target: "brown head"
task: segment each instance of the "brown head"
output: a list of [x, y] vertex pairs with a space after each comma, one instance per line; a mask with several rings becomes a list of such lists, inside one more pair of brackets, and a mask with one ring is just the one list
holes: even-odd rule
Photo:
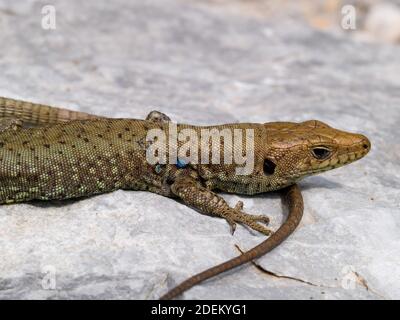
[[267, 123], [267, 142], [264, 155], [265, 159], [264, 166], [264, 173], [274, 175], [278, 177], [285, 178], [294, 182], [304, 177], [321, 172], [337, 168], [355, 161], [365, 156], [369, 151], [371, 147], [370, 141], [364, 135], [342, 131], [331, 127], [321, 121], [311, 120], [300, 123], [277, 123], [271, 126]]
[[305, 177], [325, 171], [340, 167], [355, 161], [365, 156], [369, 151], [371, 147], [370, 141], [364, 135], [351, 133], [335, 129], [322, 122], [315, 120], [311, 120], [300, 123], [291, 123], [287, 122], [265, 123], [263, 133], [258, 142], [256, 141], [254, 169], [252, 174], [246, 176], [220, 175], [216, 183], [217, 187], [225, 191], [238, 193], [251, 194], [276, 190], [295, 183]]

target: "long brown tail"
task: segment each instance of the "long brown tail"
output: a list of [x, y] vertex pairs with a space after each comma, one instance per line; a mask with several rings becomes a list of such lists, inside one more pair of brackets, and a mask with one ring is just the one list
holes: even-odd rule
[[103, 117], [92, 115], [87, 113], [74, 111], [62, 108], [55, 107], [18, 100], [8, 98], [0, 97], [0, 118], [14, 118], [22, 120], [25, 123], [31, 125], [41, 125], [52, 124], [74, 120], [80, 120], [101, 118]]
[[300, 189], [296, 184], [286, 188], [282, 192], [289, 209], [288, 219], [283, 223], [281, 227], [266, 240], [243, 254], [225, 262], [204, 271], [186, 280], [168, 292], [159, 299], [166, 300], [174, 298], [195, 285], [212, 277], [246, 263], [267, 253], [284, 241], [297, 227], [303, 215], [303, 200]]

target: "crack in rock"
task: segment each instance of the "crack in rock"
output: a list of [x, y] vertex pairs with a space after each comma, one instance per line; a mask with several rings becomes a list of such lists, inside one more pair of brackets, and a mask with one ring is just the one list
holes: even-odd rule
[[[309, 281], [298, 278], [292, 276], [280, 275], [271, 271], [266, 269], [256, 262], [255, 261], [251, 261], [252, 264], [260, 271], [276, 278], [280, 278], [292, 280], [306, 284], [312, 286], [324, 288], [337, 288], [337, 286], [329, 286], [321, 284], [317, 284]], [[365, 278], [355, 271], [353, 271], [353, 273], [356, 279], [357, 283], [358, 283], [368, 291], [377, 296], [383, 299], [387, 299], [385, 297], [374, 290], [371, 289], [367, 282]], [[245, 252], [239, 247], [239, 246], [235, 244], [236, 249], [242, 254]]]
[[[274, 277], [278, 278], [282, 278], [296, 281], [309, 285], [319, 287], [333, 288], [334, 287], [318, 284], [316, 284], [309, 281], [294, 277], [290, 276], [282, 275], [277, 274], [271, 271], [266, 269], [259, 264], [254, 261], [251, 261], [251, 262], [256, 268], [262, 272]], [[242, 255], [244, 253], [238, 245], [235, 245], [235, 246]]]

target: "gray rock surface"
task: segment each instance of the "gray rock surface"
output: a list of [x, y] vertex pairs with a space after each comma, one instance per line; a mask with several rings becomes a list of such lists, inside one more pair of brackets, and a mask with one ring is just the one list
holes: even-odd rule
[[[306, 179], [301, 184], [305, 200], [305, 217], [295, 234], [276, 250], [257, 261], [261, 270], [250, 264], [193, 288], [182, 297], [189, 299], [400, 299], [400, 146], [399, 142], [400, 106], [400, 47], [388, 44], [362, 43], [342, 32], [320, 32], [294, 19], [259, 18], [198, 1], [161, 0], [157, 1], [4, 1], [0, 3], [0, 95], [65, 107], [108, 116], [142, 118], [155, 107], [179, 122], [206, 124], [242, 121], [251, 122], [321, 120], [339, 128], [366, 134], [372, 141], [372, 150], [366, 158], [347, 167]], [[240, 226], [233, 237], [225, 221], [200, 214], [174, 200], [143, 192], [119, 191], [74, 201], [44, 203], [38, 202], [0, 207], [0, 299], [78, 299], [157, 298], [169, 288], [197, 272], [237, 255], [235, 244], [247, 250], [265, 239]], [[249, 212], [269, 214], [276, 229], [283, 221], [281, 200], [276, 193], [252, 197], [225, 196], [231, 204], [242, 198]], [[56, 7], [56, 30], [43, 30], [41, 9], [47, 3]], [[263, 272], [262, 268], [278, 275], [273, 276]]]

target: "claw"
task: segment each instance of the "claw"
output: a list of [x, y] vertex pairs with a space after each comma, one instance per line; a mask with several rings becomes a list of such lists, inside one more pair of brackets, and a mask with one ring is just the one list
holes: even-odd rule
[[227, 220], [229, 225], [230, 225], [231, 233], [233, 236], [236, 229], [237, 224], [232, 220]]

